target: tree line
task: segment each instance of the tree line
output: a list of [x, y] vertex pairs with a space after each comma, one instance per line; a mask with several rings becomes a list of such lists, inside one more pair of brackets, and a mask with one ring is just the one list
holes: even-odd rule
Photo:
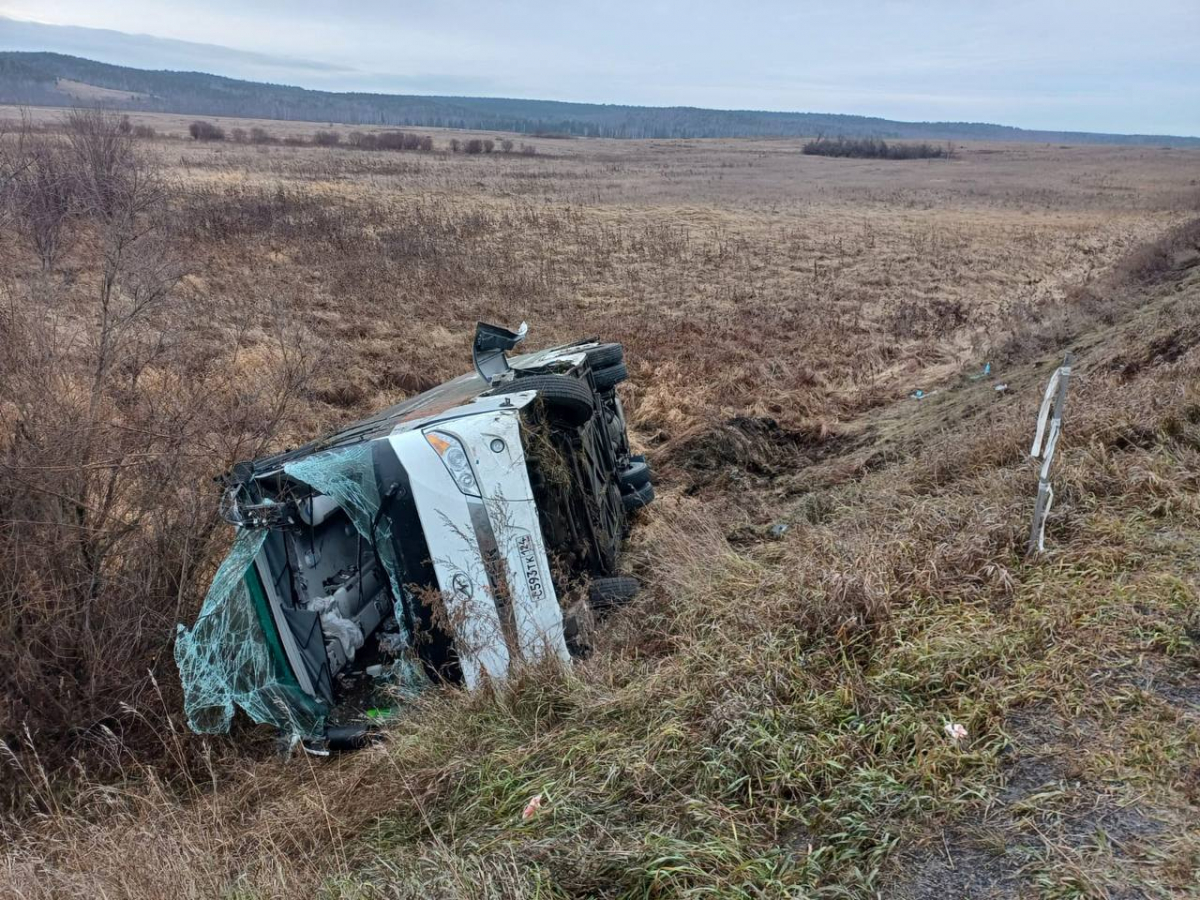
[[385, 127], [429, 127], [616, 138], [790, 137], [819, 135], [918, 140], [977, 140], [1155, 144], [1200, 147], [1200, 138], [1153, 135], [1119, 135], [1056, 131], [1034, 131], [985, 123], [935, 122], [902, 122], [870, 117], [837, 114], [595, 104], [523, 99], [340, 93], [245, 81], [195, 72], [147, 71], [52, 53], [0, 52], [0, 102], [22, 105], [72, 106], [79, 102], [60, 82], [70, 81], [127, 93], [127, 98], [113, 98], [110, 105], [119, 109], [199, 115], [310, 121]]

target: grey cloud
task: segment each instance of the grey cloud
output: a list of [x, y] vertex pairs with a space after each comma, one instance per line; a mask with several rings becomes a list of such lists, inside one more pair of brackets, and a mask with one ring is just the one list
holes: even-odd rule
[[238, 49], [222, 46], [102, 29], [72, 26], [50, 25], [0, 16], [0, 48], [8, 50], [44, 50], [80, 56], [100, 61], [143, 68], [215, 71], [219, 74], [228, 74], [232, 71], [264, 73], [274, 70], [296, 74], [343, 75], [355, 72], [354, 68], [342, 64]]

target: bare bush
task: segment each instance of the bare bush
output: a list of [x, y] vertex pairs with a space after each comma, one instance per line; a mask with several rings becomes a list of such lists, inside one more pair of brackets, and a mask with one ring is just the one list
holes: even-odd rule
[[[150, 688], [151, 673], [162, 673], [168, 696], [175, 696], [169, 645], [175, 623], [198, 602], [195, 589], [218, 541], [207, 486], [210, 476], [243, 455], [253, 455], [277, 425], [285, 398], [295, 395], [297, 367], [287, 362], [247, 394], [226, 384], [235, 377], [205, 343], [181, 340], [179, 323], [213, 316], [204, 298], [176, 290], [185, 269], [184, 252], [169, 211], [166, 185], [151, 159], [136, 152], [131, 135], [112, 114], [79, 110], [70, 115], [55, 158], [72, 190], [73, 216], [87, 236], [79, 278], [67, 282], [0, 282], [0, 601], [0, 735], [27, 733], [49, 763], [57, 765], [104, 732], [120, 731], [131, 744], [150, 737], [151, 719], [124, 711]], [[237, 311], [226, 310], [223, 319], [236, 323]]]
[[263, 144], [274, 143], [275, 139], [264, 129], [256, 126], [249, 129], [249, 141], [253, 144]]
[[14, 140], [4, 145], [1, 165], [8, 178], [4, 192], [5, 210], [16, 231], [35, 253], [43, 270], [50, 270], [69, 242], [69, 221], [76, 210], [76, 186], [68, 153], [62, 142], [55, 137], [34, 133], [26, 123]]
[[153, 127], [146, 125], [138, 125], [133, 128], [133, 136], [142, 139], [153, 139], [157, 137], [157, 132]]
[[236, 127], [230, 130], [229, 139], [235, 143], [248, 143], [248, 134], [246, 130], [240, 127]]
[[136, 153], [131, 135], [117, 126], [112, 115], [97, 109], [75, 109], [68, 114], [65, 124], [66, 147], [72, 158], [74, 180], [82, 213], [105, 223], [131, 218], [162, 202], [162, 185], [157, 170]]
[[465, 146], [465, 152], [472, 155], [484, 153], [484, 143], [483, 139], [473, 138], [466, 141]]
[[226, 136], [224, 130], [217, 125], [213, 123], [201, 120], [197, 120], [192, 122], [189, 126], [189, 134], [194, 140], [201, 141], [224, 141]]
[[339, 132], [330, 130], [320, 130], [314, 133], [312, 140], [313, 144], [317, 146], [329, 147], [336, 146], [341, 143], [341, 135]]
[[500, 143], [501, 151], [506, 154], [512, 152], [514, 148], [514, 142], [510, 139], [503, 139]]

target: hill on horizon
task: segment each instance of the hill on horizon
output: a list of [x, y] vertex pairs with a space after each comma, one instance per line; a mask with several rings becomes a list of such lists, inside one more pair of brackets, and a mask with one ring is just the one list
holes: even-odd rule
[[324, 91], [242, 80], [198, 72], [135, 69], [57, 53], [0, 51], [0, 104], [72, 107], [84, 97], [121, 110], [389, 126], [420, 126], [620, 138], [663, 138], [869, 136], [889, 139], [962, 140], [1133, 144], [1200, 148], [1200, 137], [1034, 130], [987, 123], [953, 122], [905, 122], [865, 116], [822, 113], [708, 109], [693, 107], [655, 107], [487, 97], [403, 95]]

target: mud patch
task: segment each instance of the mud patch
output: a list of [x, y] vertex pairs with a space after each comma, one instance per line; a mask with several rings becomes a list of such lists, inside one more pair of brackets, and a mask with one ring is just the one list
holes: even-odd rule
[[1025, 856], [1013, 848], [1005, 847], [1001, 837], [984, 831], [974, 834], [952, 829], [940, 835], [940, 846], [935, 838], [929, 847], [905, 855], [899, 865], [913, 875], [899, 883], [893, 896], [907, 900], [957, 900], [961, 898], [992, 898], [998, 900], [1018, 897], [1022, 885], [1021, 870]]
[[[1181, 665], [1162, 665], [1146, 679], [1146, 688], [1173, 708], [1177, 713], [1200, 720], [1200, 669], [1185, 667]], [[1186, 632], [1191, 640], [1199, 643], [1200, 633], [1195, 625], [1189, 624]]]
[[316, 385], [308, 391], [310, 399], [341, 409], [354, 409], [368, 397], [367, 392], [361, 383], [351, 381], [344, 381], [333, 384]]
[[395, 368], [390, 368], [385, 370], [373, 379], [374, 386], [380, 390], [401, 392], [407, 396], [419, 394], [436, 387], [440, 382], [426, 373], [413, 372]]
[[736, 416], [716, 424], [696, 428], [666, 442], [655, 456], [660, 467], [681, 470], [688, 479], [688, 491], [693, 492], [718, 480], [737, 480], [746, 476], [764, 479], [774, 478], [843, 451], [848, 447], [847, 439], [822, 424], [795, 430], [783, 427], [773, 418], [762, 416]]

